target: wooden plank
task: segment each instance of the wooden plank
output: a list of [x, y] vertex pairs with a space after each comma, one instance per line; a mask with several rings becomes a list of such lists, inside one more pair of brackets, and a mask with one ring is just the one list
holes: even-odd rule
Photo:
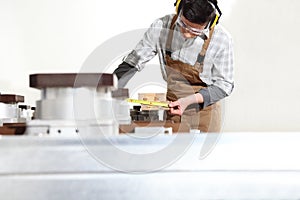
[[30, 87], [40, 89], [51, 87], [71, 87], [75, 88], [80, 87], [110, 87], [115, 85], [114, 78], [114, 74], [98, 73], [66, 73], [58, 74], [60, 73], [55, 73], [53, 74], [34, 74], [30, 75]]
[[5, 103], [15, 103], [24, 102], [24, 96], [17, 95], [11, 94], [1, 94], [0, 97], [0, 102]]
[[26, 123], [4, 123], [2, 127], [0, 127], [0, 135], [23, 135], [25, 133], [26, 127]]

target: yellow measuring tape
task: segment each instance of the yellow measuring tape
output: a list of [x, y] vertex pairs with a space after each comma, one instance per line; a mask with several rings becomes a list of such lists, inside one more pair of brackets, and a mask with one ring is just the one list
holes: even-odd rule
[[146, 101], [144, 100], [130, 99], [131, 98], [127, 99], [127, 102], [134, 103], [142, 104], [144, 105], [157, 106], [169, 108], [168, 103], [159, 102], [153, 101]]

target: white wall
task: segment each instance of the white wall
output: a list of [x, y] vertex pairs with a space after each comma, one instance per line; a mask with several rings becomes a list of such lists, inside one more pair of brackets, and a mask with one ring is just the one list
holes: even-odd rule
[[[39, 90], [29, 88], [29, 74], [36, 73], [78, 72], [88, 56], [100, 45], [118, 34], [136, 29], [147, 28], [154, 19], [174, 11], [173, 4], [174, 0], [155, 0], [151, 1], [137, 0], [122, 1], [82, 0], [0, 0], [0, 93], [13, 93], [25, 96], [26, 103], [33, 105], [39, 98]], [[232, 34], [235, 42], [235, 54], [236, 58], [235, 73], [236, 86], [233, 95], [226, 100], [226, 112], [225, 131], [300, 131], [300, 108], [298, 104], [300, 83], [298, 76], [300, 69], [298, 55], [299, 36], [300, 32], [298, 27], [300, 15], [297, 11], [300, 6], [300, 0], [219, 0], [223, 15], [221, 22]], [[145, 76], [150, 68], [146, 68], [139, 76]], [[117, 65], [120, 61], [116, 59], [112, 65]], [[150, 63], [157, 63], [157, 58]]]
[[233, 6], [231, 16], [224, 22], [233, 35], [235, 42], [235, 47], [236, 61], [235, 72], [236, 87], [234, 93], [228, 101], [227, 111], [226, 130], [271, 131], [300, 131], [300, 107], [299, 103], [300, 93], [300, 84], [299, 76], [300, 70], [299, 52], [300, 38], [299, 20], [300, 14], [298, 10], [300, 6], [300, 1], [294, 0], [254, 0], [250, 1], [242, 0], [237, 0]]

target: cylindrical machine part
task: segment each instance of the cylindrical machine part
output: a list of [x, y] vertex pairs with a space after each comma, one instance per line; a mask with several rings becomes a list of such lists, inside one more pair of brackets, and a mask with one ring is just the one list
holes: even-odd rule
[[73, 110], [74, 105], [73, 101], [74, 95], [74, 88], [68, 87], [70, 88], [58, 88], [55, 87], [51, 88], [45, 88], [41, 89], [41, 100], [36, 101], [36, 108], [35, 117], [36, 119], [47, 120], [53, 120], [74, 119], [74, 115]]
[[17, 104], [8, 104], [0, 103], [0, 118], [3, 124], [4, 123], [23, 123], [27, 120], [26, 119], [21, 117], [20, 113], [20, 109], [19, 109]]
[[18, 106], [19, 101], [20, 102], [24, 102], [24, 96], [17, 95], [13, 94], [0, 94], [0, 118], [3, 123], [12, 123], [25, 122], [25, 119], [21, 118], [20, 114], [20, 110]]
[[19, 109], [17, 105], [18, 104], [8, 104], [0, 103], [0, 118], [19, 118], [20, 114]]
[[43, 120], [89, 120], [97, 118], [107, 118], [112, 119], [113, 115], [112, 114], [113, 108], [111, 94], [111, 90], [104, 89], [86, 88], [46, 88], [41, 90], [42, 95], [42, 99], [36, 102], [36, 109], [35, 118]]
[[128, 89], [124, 88], [121, 88], [112, 92], [112, 97], [115, 99], [113, 109], [114, 107], [114, 112], [115, 116], [120, 124], [130, 124], [131, 122], [130, 110], [130, 106], [126, 99], [129, 98], [129, 93]]

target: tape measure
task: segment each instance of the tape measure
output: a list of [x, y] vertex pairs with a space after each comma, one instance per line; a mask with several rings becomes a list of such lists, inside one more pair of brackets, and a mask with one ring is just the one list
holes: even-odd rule
[[157, 106], [169, 108], [168, 103], [159, 102], [153, 101], [146, 101], [144, 100], [130, 99], [131, 98], [127, 99], [127, 102], [133, 103], [144, 104], [142, 105]]

